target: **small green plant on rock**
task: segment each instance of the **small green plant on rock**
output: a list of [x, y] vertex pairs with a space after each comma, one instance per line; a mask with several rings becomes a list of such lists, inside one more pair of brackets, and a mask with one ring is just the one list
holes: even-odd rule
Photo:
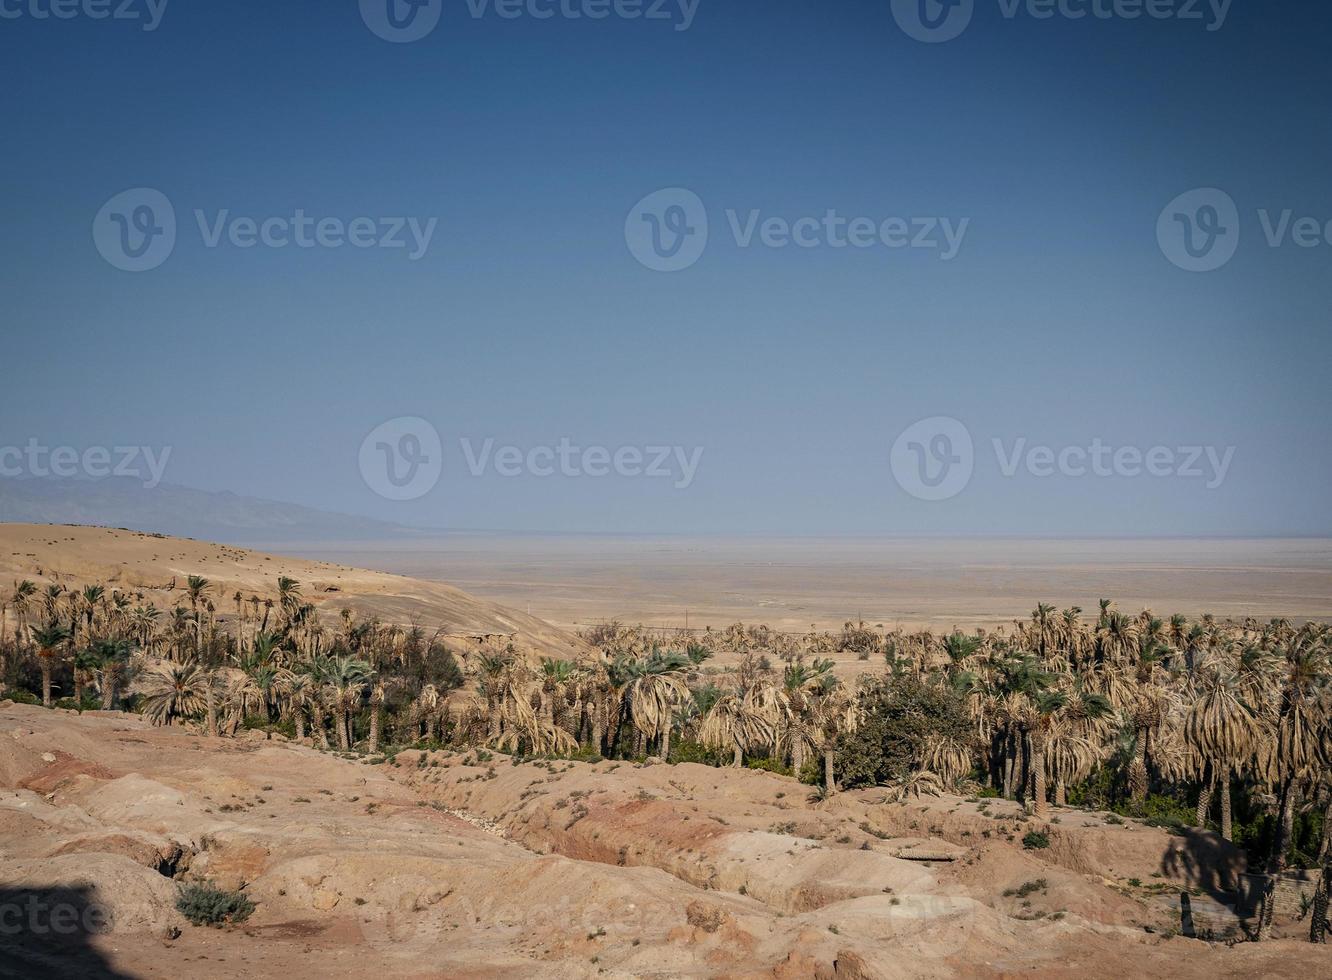
[[208, 883], [181, 885], [176, 904], [177, 909], [193, 924], [220, 927], [226, 924], [244, 922], [254, 910], [256, 906], [243, 894], [218, 888]]
[[1036, 831], [1029, 831], [1022, 839], [1022, 844], [1025, 849], [1044, 849], [1050, 847], [1050, 840], [1048, 835], [1042, 832]]

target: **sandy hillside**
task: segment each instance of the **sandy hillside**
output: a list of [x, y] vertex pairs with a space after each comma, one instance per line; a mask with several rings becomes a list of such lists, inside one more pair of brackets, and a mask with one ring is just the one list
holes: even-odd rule
[[[689, 765], [548, 763], [513, 765], [503, 756], [402, 752], [392, 762], [352, 761], [274, 739], [213, 740], [179, 728], [154, 729], [122, 713], [70, 713], [0, 702], [0, 910], [23, 910], [0, 935], [0, 976], [269, 977], [274, 976], [878, 978], [913, 977], [1116, 977], [1152, 975], [1192, 978], [1325, 975], [1328, 952], [1293, 939], [1231, 947], [1178, 936], [1180, 892], [1190, 892], [1196, 929], [1222, 932], [1234, 920], [1209, 897], [1215, 883], [1196, 872], [1196, 854], [1226, 855], [1208, 833], [1179, 839], [1134, 823], [1111, 827], [1093, 815], [1065, 812], [1048, 851], [1024, 852], [1019, 842], [1026, 825], [1012, 804], [947, 797], [906, 805], [884, 804], [881, 789], [847, 793], [821, 805], [806, 801], [807, 788], [779, 775]], [[247, 923], [219, 930], [190, 926], [173, 908], [178, 883], [196, 878], [244, 890], [258, 907]], [[54, 908], [73, 909], [59, 935], [46, 927]]]
[[353, 607], [359, 616], [377, 616], [388, 623], [419, 624], [430, 633], [439, 628], [448, 636], [466, 639], [514, 635], [537, 652], [566, 657], [581, 648], [576, 638], [538, 619], [489, 600], [479, 599], [443, 582], [414, 579], [326, 562], [283, 557], [235, 547], [133, 531], [84, 526], [0, 524], [0, 584], [27, 578], [41, 586], [54, 581], [73, 589], [92, 583], [143, 593], [148, 601], [163, 608], [186, 604], [184, 585], [189, 575], [205, 576], [222, 619], [235, 614], [234, 594], [274, 598], [280, 575], [300, 581], [304, 598], [326, 617], [333, 618], [344, 608]]

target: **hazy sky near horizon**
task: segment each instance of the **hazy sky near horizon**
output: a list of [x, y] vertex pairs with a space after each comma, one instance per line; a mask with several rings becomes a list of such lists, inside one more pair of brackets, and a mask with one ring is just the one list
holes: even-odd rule
[[[926, 44], [901, 29], [912, 4], [885, 0], [668, 0], [670, 20], [563, 17], [555, 0], [529, 0], [510, 18], [482, 0], [447, 0], [436, 29], [409, 44], [376, 37], [355, 1], [129, 4], [141, 21], [41, 18], [50, 0], [0, 0], [4, 213], [0, 244], [4, 331], [0, 376], [0, 446], [170, 446], [166, 482], [290, 501], [411, 524], [517, 530], [720, 533], [1332, 534], [1329, 357], [1332, 353], [1332, 91], [1327, 72], [1332, 7], [1295, 0], [1233, 0], [1218, 26], [1216, 0], [1143, 0], [1198, 12], [1203, 19], [1034, 16], [1053, 5], [980, 0], [960, 37]], [[115, 195], [135, 187], [156, 190], [175, 209], [176, 243], [159, 267], [134, 273], [109, 262], [93, 233]], [[360, 448], [372, 430], [402, 416], [427, 419], [443, 441], [439, 482], [414, 500], [389, 500]], [[679, 272], [647, 267], [626, 242], [626, 224], [648, 233], [638, 202], [662, 188], [687, 188], [704, 206], [709, 234], [701, 257]], [[433, 234], [404, 248], [240, 245], [246, 216], [294, 235], [298, 211], [312, 220], [370, 218], [376, 240], [408, 217]], [[679, 447], [661, 463], [670, 476], [588, 475], [603, 459], [571, 456], [578, 477], [559, 472], [560, 443], [581, 448]], [[1169, 235], [1184, 215], [1237, 248], [1221, 268], [1195, 273]], [[772, 218], [801, 225], [808, 248], [744, 231]], [[1239, 221], [1207, 210], [1215, 196], [1172, 201], [1197, 187], [1223, 190]], [[920, 247], [888, 247], [878, 234], [899, 217]], [[872, 228], [866, 247], [834, 247], [849, 231], [829, 214]], [[909, 426], [939, 416], [960, 422], [974, 449], [965, 454], [957, 427]], [[513, 477], [497, 469], [505, 445], [524, 453]], [[1116, 10], [1113, 0], [1064, 0], [1066, 10]], [[659, 212], [669, 237], [680, 212]]]

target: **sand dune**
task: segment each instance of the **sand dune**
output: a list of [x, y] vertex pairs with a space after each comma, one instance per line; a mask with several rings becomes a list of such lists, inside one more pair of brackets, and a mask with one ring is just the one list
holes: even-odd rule
[[288, 558], [230, 546], [132, 531], [82, 526], [0, 524], [0, 583], [25, 578], [41, 584], [57, 582], [74, 589], [93, 582], [142, 593], [159, 608], [185, 604], [185, 578], [198, 574], [209, 580], [214, 601], [223, 617], [235, 613], [234, 594], [275, 597], [278, 577], [287, 576], [301, 582], [304, 599], [314, 604], [321, 615], [334, 618], [343, 608], [354, 607], [360, 616], [378, 616], [387, 623], [417, 623], [430, 632], [440, 628], [446, 636], [469, 639], [491, 635], [516, 635], [537, 652], [566, 657], [582, 648], [574, 637], [531, 616], [489, 600], [479, 599], [443, 582], [419, 580], [327, 562]]

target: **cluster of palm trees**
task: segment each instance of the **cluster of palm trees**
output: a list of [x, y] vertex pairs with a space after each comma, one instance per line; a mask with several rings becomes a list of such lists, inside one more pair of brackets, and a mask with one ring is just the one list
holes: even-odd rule
[[[230, 735], [249, 724], [284, 725], [320, 747], [378, 752], [382, 745], [444, 742], [527, 755], [702, 758], [738, 766], [759, 758], [837, 791], [837, 758], [866, 719], [868, 682], [900, 677], [944, 691], [966, 715], [964, 730], [922, 738], [896, 793], [977, 790], [981, 784], [1024, 804], [1041, 820], [1087, 785], [1114, 786], [1129, 806], [1142, 806], [1152, 793], [1187, 799], [1200, 826], [1216, 817], [1221, 837], [1233, 838], [1233, 794], [1272, 813], [1269, 882], [1285, 868], [1297, 819], [1313, 810], [1322, 816], [1323, 903], [1332, 875], [1332, 634], [1322, 625], [1122, 614], [1104, 599], [1097, 615], [1040, 604], [1029, 618], [999, 629], [961, 633], [905, 632], [849, 623], [840, 631], [791, 634], [743, 624], [685, 634], [607, 623], [584, 632], [588, 652], [573, 661], [537, 657], [514, 637], [489, 638], [451, 650], [438, 633], [358, 619], [345, 609], [335, 624], [320, 618], [292, 579], [280, 578], [270, 598], [233, 594], [234, 613], [220, 614], [208, 581], [192, 575], [173, 610], [159, 611], [143, 595], [95, 585], [73, 590], [21, 581], [0, 603], [0, 649], [9, 679], [19, 664], [35, 665], [44, 704], [53, 703], [53, 677], [71, 679], [77, 704], [95, 687], [108, 709], [128, 683], [137, 709], [158, 725], [198, 720], [210, 735]], [[835, 658], [864, 677], [860, 685], [834, 676]], [[1270, 894], [1258, 925], [1262, 936], [1272, 928]], [[707, 663], [719, 654], [730, 654], [728, 669]]]
[[[702, 640], [715, 650], [776, 655], [787, 666], [749, 683], [739, 670], [733, 687], [712, 702], [698, 733], [709, 744], [734, 746], [737, 764], [745, 750], [770, 752], [800, 770], [805, 752], [820, 746], [826, 755], [825, 788], [835, 790], [833, 759], [841, 735], [854, 732], [865, 711], [864, 701], [830, 680], [822, 652], [882, 653], [889, 674], [944, 688], [959, 699], [972, 723], [967, 735], [928, 736], [919, 746], [912, 773], [895, 791], [974, 790], [979, 782], [1027, 804], [1038, 820], [1066, 805], [1071, 789], [1091, 783], [1117, 786], [1131, 809], [1143, 806], [1152, 791], [1195, 805], [1195, 824], [1206, 825], [1215, 813], [1222, 838], [1234, 837], [1232, 796], [1236, 791], [1272, 817], [1265, 893], [1258, 924], [1258, 938], [1271, 934], [1275, 881], [1288, 862], [1297, 814], [1313, 812], [1321, 824], [1317, 858], [1324, 868], [1312, 918], [1311, 939], [1324, 940], [1332, 879], [1332, 630], [1321, 624], [1296, 625], [1284, 620], [1220, 622], [1211, 616], [1161, 618], [1148, 611], [1129, 617], [1104, 599], [1095, 618], [1041, 603], [1029, 618], [1001, 629], [971, 633], [879, 632], [855, 622], [836, 633], [783, 634], [738, 624]], [[632, 648], [655, 642], [651, 632], [607, 624], [590, 637], [600, 644]]]

